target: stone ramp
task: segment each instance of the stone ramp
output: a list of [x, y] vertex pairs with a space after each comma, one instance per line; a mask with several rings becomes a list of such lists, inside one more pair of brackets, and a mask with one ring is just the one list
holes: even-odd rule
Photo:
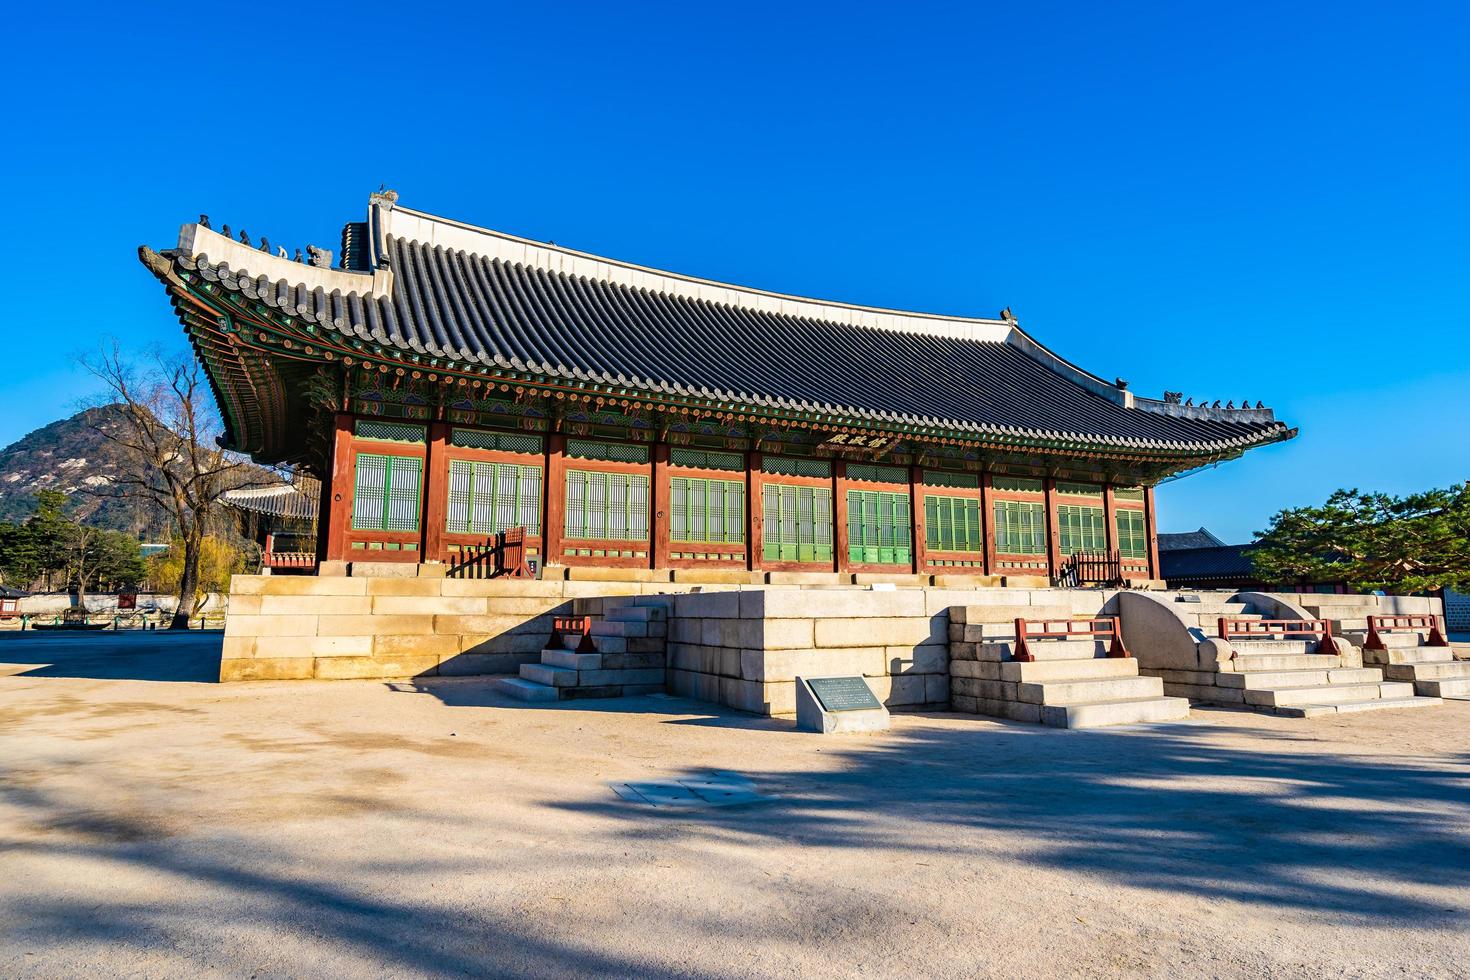
[[[1017, 641], [1014, 610], [994, 606], [954, 607], [950, 611], [950, 672], [951, 706], [955, 710], [1067, 728], [1081, 728], [1180, 720], [1188, 716], [1189, 706], [1186, 699], [1166, 696], [1160, 678], [1141, 676], [1135, 659], [1108, 656], [1108, 644], [1094, 639], [1027, 639], [1027, 650], [1035, 660], [1015, 660]], [[1033, 607], [1018, 615], [1031, 620], [1078, 618], [1068, 607]]]

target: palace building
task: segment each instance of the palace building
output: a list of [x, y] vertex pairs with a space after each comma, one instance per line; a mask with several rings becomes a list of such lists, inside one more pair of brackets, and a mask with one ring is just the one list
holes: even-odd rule
[[527, 555], [536, 566], [908, 573], [1053, 579], [1084, 553], [1113, 556], [1125, 580], [1159, 579], [1153, 488], [1159, 481], [1296, 434], [1263, 407], [1193, 405], [1172, 392], [1153, 400], [1077, 367], [1027, 335], [1007, 310], [993, 319], [923, 314], [790, 296], [650, 269], [410, 210], [390, 191], [372, 194], [366, 217], [342, 230], [340, 261], [313, 247], [307, 259], [202, 220], [183, 226], [175, 249], [139, 249], [142, 261], [164, 286], [211, 380], [227, 428], [226, 445], [263, 462], [292, 464], [322, 480], [318, 558], [334, 562], [455, 563], [499, 532], [523, 527]]

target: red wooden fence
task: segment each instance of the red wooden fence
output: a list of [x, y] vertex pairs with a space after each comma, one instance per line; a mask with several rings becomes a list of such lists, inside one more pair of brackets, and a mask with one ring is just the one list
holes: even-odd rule
[[1029, 647], [1028, 639], [1067, 639], [1085, 637], [1111, 640], [1108, 656], [1126, 658], [1132, 656], [1124, 645], [1121, 635], [1120, 621], [1118, 617], [1095, 617], [1080, 619], [1029, 621], [1023, 618], [1016, 618], [1015, 625], [1017, 640], [1013, 660], [1027, 662], [1036, 660]]
[[1434, 647], [1446, 647], [1450, 645], [1446, 638], [1440, 617], [1436, 615], [1369, 615], [1367, 619], [1369, 631], [1365, 649], [1387, 650], [1381, 638], [1380, 633], [1403, 629], [1414, 630], [1426, 630], [1430, 633], [1423, 645]]

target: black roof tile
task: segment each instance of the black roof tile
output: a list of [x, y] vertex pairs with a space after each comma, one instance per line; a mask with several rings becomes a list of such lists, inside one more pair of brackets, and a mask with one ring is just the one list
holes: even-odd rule
[[1127, 407], [1089, 390], [1015, 343], [855, 325], [704, 300], [386, 236], [384, 263], [395, 277], [391, 297], [334, 291], [232, 270], [202, 254], [168, 253], [180, 266], [265, 304], [359, 340], [469, 366], [478, 365], [649, 391], [984, 435], [1009, 436], [1077, 445], [1177, 452], [1186, 455], [1226, 455], [1292, 434], [1268, 413]]

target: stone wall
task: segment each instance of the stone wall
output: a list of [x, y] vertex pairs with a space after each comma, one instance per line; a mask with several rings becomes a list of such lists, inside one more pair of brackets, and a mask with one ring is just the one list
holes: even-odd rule
[[772, 587], [672, 596], [669, 615], [668, 680], [670, 692], [765, 715], [795, 714], [795, 676], [857, 675], [866, 677], [876, 696], [891, 708], [948, 709], [947, 589], [789, 588]]
[[521, 663], [536, 661], [550, 635], [553, 614], [569, 614], [579, 583], [527, 581], [485, 581], [424, 578], [234, 576], [220, 670], [220, 680], [378, 678], [449, 674], [515, 673]]
[[814, 584], [805, 588], [742, 586], [738, 593], [685, 595], [671, 597], [668, 656], [669, 688], [674, 693], [771, 716], [795, 713], [795, 676], [859, 675], [866, 677], [875, 694], [891, 709], [950, 710], [952, 697], [950, 610], [975, 605], [990, 607], [1012, 624], [1015, 616], [1095, 614], [1113, 594], [1101, 591], [1006, 588], [916, 588], [824, 587]]

